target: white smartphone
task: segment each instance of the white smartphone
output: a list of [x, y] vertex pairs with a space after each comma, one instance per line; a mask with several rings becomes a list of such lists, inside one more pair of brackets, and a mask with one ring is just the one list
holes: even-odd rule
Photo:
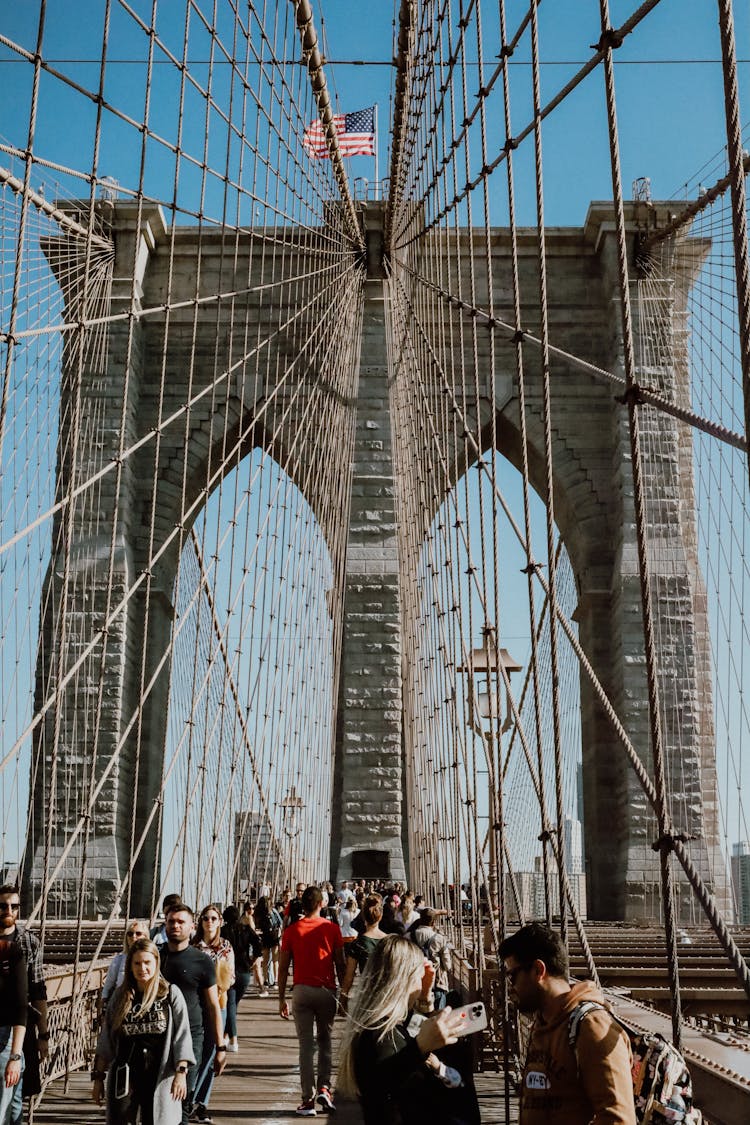
[[477, 1001], [472, 1003], [453, 1009], [452, 1016], [458, 1015], [462, 1017], [463, 1025], [454, 1033], [459, 1036], [463, 1036], [470, 1035], [483, 1030], [488, 1026], [486, 1012], [483, 1002]]
[[129, 1065], [126, 1063], [116, 1067], [114, 1079], [114, 1098], [119, 1099], [127, 1097], [129, 1092]]

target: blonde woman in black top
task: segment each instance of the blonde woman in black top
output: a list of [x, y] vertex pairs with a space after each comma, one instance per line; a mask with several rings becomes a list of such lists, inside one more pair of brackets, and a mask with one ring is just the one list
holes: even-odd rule
[[401, 935], [390, 935], [378, 942], [368, 961], [347, 1019], [338, 1070], [337, 1093], [360, 1099], [365, 1125], [412, 1125], [427, 1120], [432, 1125], [472, 1125], [479, 1120], [471, 1090], [449, 1089], [440, 1076], [441, 1064], [434, 1052], [456, 1041], [463, 1020], [448, 1007], [420, 1022], [419, 1016], [431, 1007], [431, 994], [434, 972], [414, 943]]

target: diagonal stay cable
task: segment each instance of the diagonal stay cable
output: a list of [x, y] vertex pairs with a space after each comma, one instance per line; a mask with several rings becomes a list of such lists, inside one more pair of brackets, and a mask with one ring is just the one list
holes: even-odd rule
[[[634, 382], [634, 389], [644, 402], [681, 421], [744, 452], [748, 451], [748, 443], [745, 437], [668, 400], [651, 388]], [[450, 305], [460, 309], [473, 318], [481, 318], [491, 329], [500, 331], [513, 341], [521, 340], [541, 349], [543, 341], [531, 333], [491, 315], [486, 311], [460, 299], [419, 274], [404, 263], [400, 263], [400, 268], [412, 275], [413, 279], [437, 293]], [[551, 355], [599, 380], [608, 382], [625, 389], [624, 378], [550, 343], [548, 347]]]
[[[280, 336], [303, 317], [320, 297], [315, 297], [296, 309], [288, 318], [255, 346], [251, 348], [219, 374], [209, 383], [154, 427], [150, 429], [137, 441], [122, 451], [122, 461], [127, 460], [156, 437], [157, 433], [161, 432], [187, 414], [200, 401], [211, 394], [215, 387], [227, 380], [261, 352], [269, 347], [275, 338]], [[67, 506], [109, 474], [116, 471], [119, 461], [112, 460], [69, 491], [58, 501], [0, 545], [0, 556], [20, 540]], [[351, 264], [343, 273], [336, 276], [330, 283], [331, 290], [359, 268], [356, 264]], [[265, 401], [263, 411], [267, 409], [274, 399], [284, 388], [284, 379], [274, 385], [274, 390]], [[286, 378], [292, 369], [287, 369]]]
[[[733, 939], [724, 919], [704, 881], [692, 861], [681, 838], [673, 834], [669, 837], [669, 844], [680, 863], [720, 943], [724, 949], [746, 992], [750, 997], [750, 968]], [[625, 729], [608, 695], [583, 649], [573, 626], [559, 605], [557, 611], [558, 619], [618, 738], [621, 743], [652, 808], [656, 813], [658, 805], [656, 790], [641, 759]], [[445, 378], [436, 356], [432, 353], [433, 361], [443, 377], [446, 393], [452, 397], [453, 406], [464, 427], [466, 439], [473, 449], [480, 471], [492, 478], [483, 458], [479, 444], [472, 434], [454, 393]], [[498, 499], [522, 549], [528, 554], [528, 548], [524, 536], [502, 494], [498, 492]], [[547, 597], [549, 593], [548, 583], [540, 568], [536, 567], [534, 572]], [[500, 662], [500, 668], [514, 712], [515, 706], [506, 671]], [[405, 300], [409, 303], [408, 295], [404, 294]]]

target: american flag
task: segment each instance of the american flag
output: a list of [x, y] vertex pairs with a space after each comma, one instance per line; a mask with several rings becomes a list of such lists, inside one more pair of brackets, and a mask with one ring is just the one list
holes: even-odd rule
[[[337, 134], [340, 150], [343, 156], [362, 155], [375, 155], [375, 106], [345, 114], [335, 115], [333, 119]], [[309, 155], [316, 158], [327, 158], [329, 153], [325, 130], [320, 121], [315, 119], [304, 131], [303, 144]]]

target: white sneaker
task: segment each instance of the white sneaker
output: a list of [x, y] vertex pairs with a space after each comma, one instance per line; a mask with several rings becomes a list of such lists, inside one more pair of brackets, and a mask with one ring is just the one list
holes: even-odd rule
[[259, 997], [262, 998], [266, 998], [270, 995], [269, 991], [264, 989], [259, 993]]
[[239, 1049], [238, 1043], [238, 1041], [230, 1042], [227, 1046], [227, 1051], [233, 1053], [238, 1053]]

